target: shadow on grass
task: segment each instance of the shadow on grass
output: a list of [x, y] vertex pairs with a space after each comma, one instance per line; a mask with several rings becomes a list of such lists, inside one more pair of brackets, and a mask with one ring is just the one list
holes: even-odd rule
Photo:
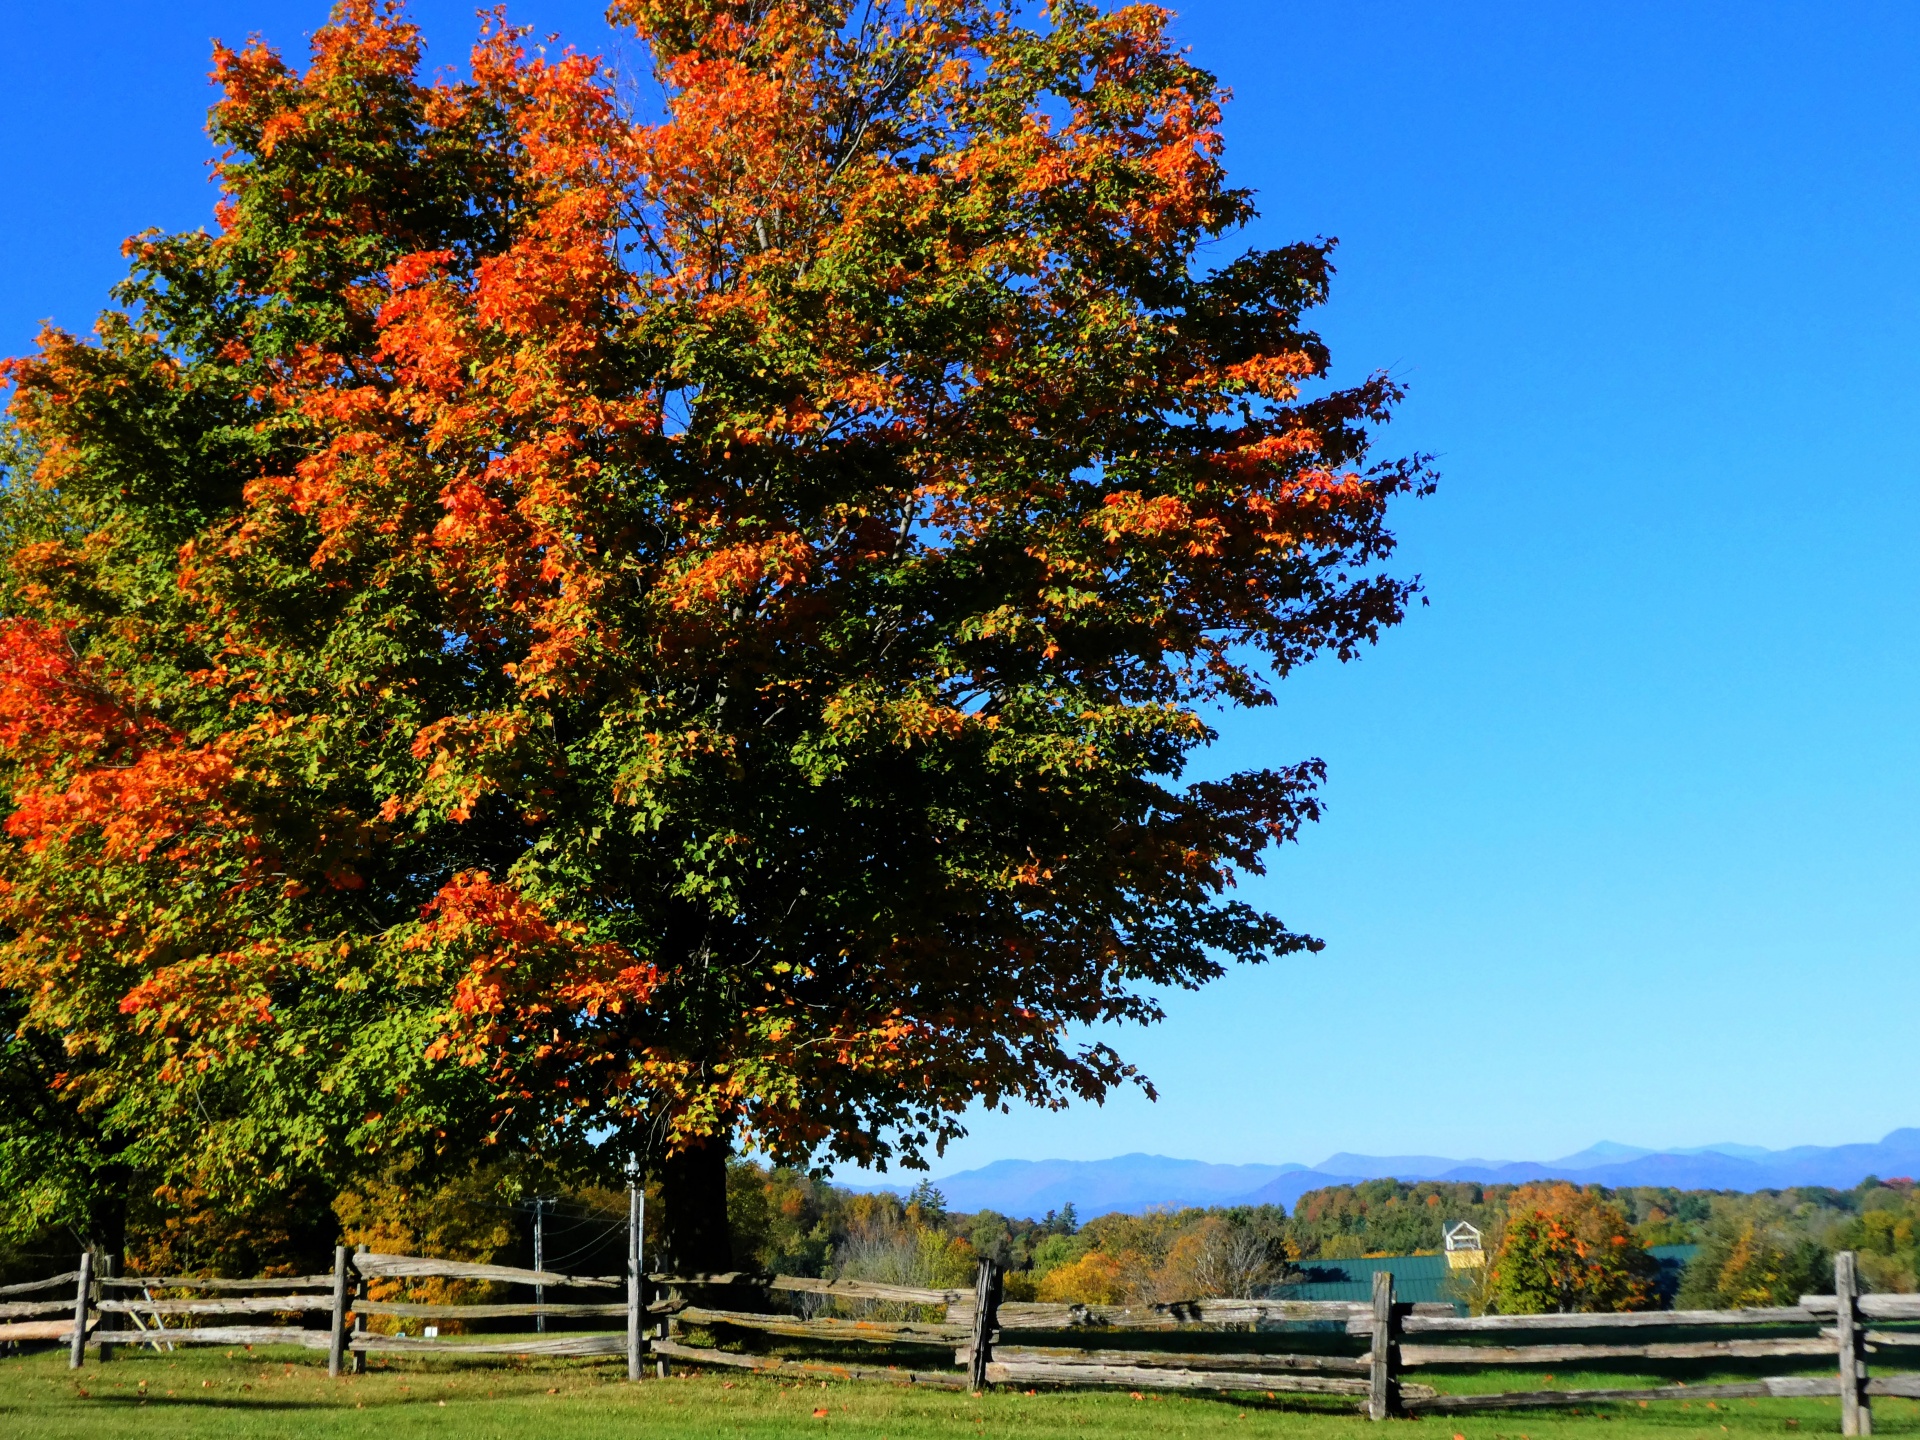
[[[260, 1412], [325, 1411], [342, 1408], [338, 1402], [232, 1397], [149, 1397], [106, 1395], [89, 1395], [83, 1402], [89, 1405], [109, 1407], [117, 1411], [147, 1409], [256, 1411]], [[375, 1401], [365, 1408], [392, 1403]]]

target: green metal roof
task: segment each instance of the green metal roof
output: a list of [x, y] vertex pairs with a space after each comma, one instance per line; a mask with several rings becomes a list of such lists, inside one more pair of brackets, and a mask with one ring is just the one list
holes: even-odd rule
[[[1411, 1303], [1453, 1303], [1463, 1316], [1467, 1308], [1445, 1290], [1449, 1271], [1444, 1254], [1340, 1259], [1320, 1259], [1298, 1262], [1305, 1279], [1269, 1288], [1268, 1298], [1331, 1301], [1370, 1301], [1372, 1294], [1373, 1275], [1382, 1268], [1393, 1273], [1395, 1299]], [[1681, 1270], [1699, 1251], [1698, 1245], [1650, 1246], [1649, 1253], [1661, 1266], [1661, 1292], [1669, 1304]]]
[[1372, 1294], [1373, 1275], [1382, 1269], [1393, 1273], [1395, 1297], [1400, 1301], [1419, 1303], [1453, 1302], [1454, 1297], [1442, 1292], [1449, 1272], [1444, 1254], [1432, 1255], [1310, 1260], [1298, 1262], [1305, 1280], [1270, 1288], [1269, 1298], [1335, 1301], [1369, 1301]]

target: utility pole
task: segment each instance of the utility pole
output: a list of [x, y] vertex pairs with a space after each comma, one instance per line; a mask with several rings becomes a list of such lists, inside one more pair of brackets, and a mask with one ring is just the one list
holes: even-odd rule
[[[536, 1197], [533, 1202], [534, 1208], [534, 1268], [537, 1272], [544, 1271], [544, 1198]], [[536, 1280], [535, 1289], [535, 1300], [537, 1305], [544, 1305], [544, 1284]], [[546, 1316], [540, 1312], [536, 1317], [536, 1330], [543, 1334], [546, 1329]]]

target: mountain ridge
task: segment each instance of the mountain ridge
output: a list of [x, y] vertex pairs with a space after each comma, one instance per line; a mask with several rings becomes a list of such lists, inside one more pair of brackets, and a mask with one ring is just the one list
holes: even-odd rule
[[[1557, 1179], [1616, 1188], [1632, 1185], [1668, 1185], [1676, 1188], [1749, 1191], [1804, 1186], [1851, 1187], [1870, 1175], [1890, 1178], [1920, 1173], [1920, 1127], [1902, 1127], [1873, 1143], [1794, 1147], [1776, 1151], [1735, 1143], [1657, 1150], [1604, 1141], [1555, 1161], [1458, 1160], [1431, 1155], [1369, 1156], [1340, 1151], [1312, 1167], [1296, 1163], [1227, 1165], [1136, 1152], [1097, 1161], [1003, 1160], [933, 1180], [954, 1211], [992, 1210], [1018, 1218], [1035, 1218], [1072, 1204], [1083, 1221], [1099, 1214], [1197, 1206], [1280, 1204], [1291, 1209], [1308, 1190], [1381, 1178], [1491, 1184]], [[870, 1181], [853, 1187], [864, 1190], [909, 1190], [912, 1181]]]
[[[1295, 1163], [1276, 1165], [1222, 1165], [1135, 1152], [1101, 1161], [1003, 1160], [936, 1180], [949, 1207], [957, 1211], [988, 1209], [1039, 1219], [1046, 1210], [1059, 1211], [1071, 1204], [1086, 1217], [1116, 1211], [1134, 1213], [1164, 1206], [1221, 1205], [1308, 1167]], [[902, 1181], [859, 1184], [858, 1189], [907, 1191], [915, 1182]]]

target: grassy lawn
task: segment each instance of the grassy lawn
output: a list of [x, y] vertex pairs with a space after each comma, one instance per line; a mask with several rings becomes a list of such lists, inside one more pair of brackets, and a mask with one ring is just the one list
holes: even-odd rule
[[[449, 1435], [471, 1440], [595, 1440], [601, 1437], [738, 1437], [835, 1435], [877, 1440], [994, 1436], [1095, 1440], [1103, 1436], [1297, 1436], [1304, 1440], [1362, 1440], [1373, 1428], [1349, 1410], [1252, 1394], [1227, 1396], [1135, 1395], [1122, 1391], [965, 1394], [872, 1384], [799, 1382], [710, 1374], [628, 1385], [618, 1361], [457, 1362], [392, 1358], [366, 1375], [331, 1382], [311, 1351], [121, 1352], [112, 1363], [69, 1372], [63, 1352], [0, 1358], [0, 1434], [11, 1440], [90, 1440], [94, 1437], [366, 1437], [376, 1440]], [[1721, 1440], [1725, 1437], [1838, 1434], [1838, 1403], [1833, 1400], [1744, 1400], [1715, 1405], [1687, 1402], [1621, 1405], [1584, 1413], [1530, 1411], [1406, 1421], [1434, 1440], [1558, 1440], [1601, 1431], [1611, 1440]], [[1911, 1400], [1875, 1401], [1876, 1434], [1920, 1435], [1920, 1405]], [[1441, 1383], [1445, 1389], [1534, 1388], [1541, 1378], [1517, 1373]], [[1619, 1384], [1621, 1377], [1562, 1374], [1562, 1386]]]

